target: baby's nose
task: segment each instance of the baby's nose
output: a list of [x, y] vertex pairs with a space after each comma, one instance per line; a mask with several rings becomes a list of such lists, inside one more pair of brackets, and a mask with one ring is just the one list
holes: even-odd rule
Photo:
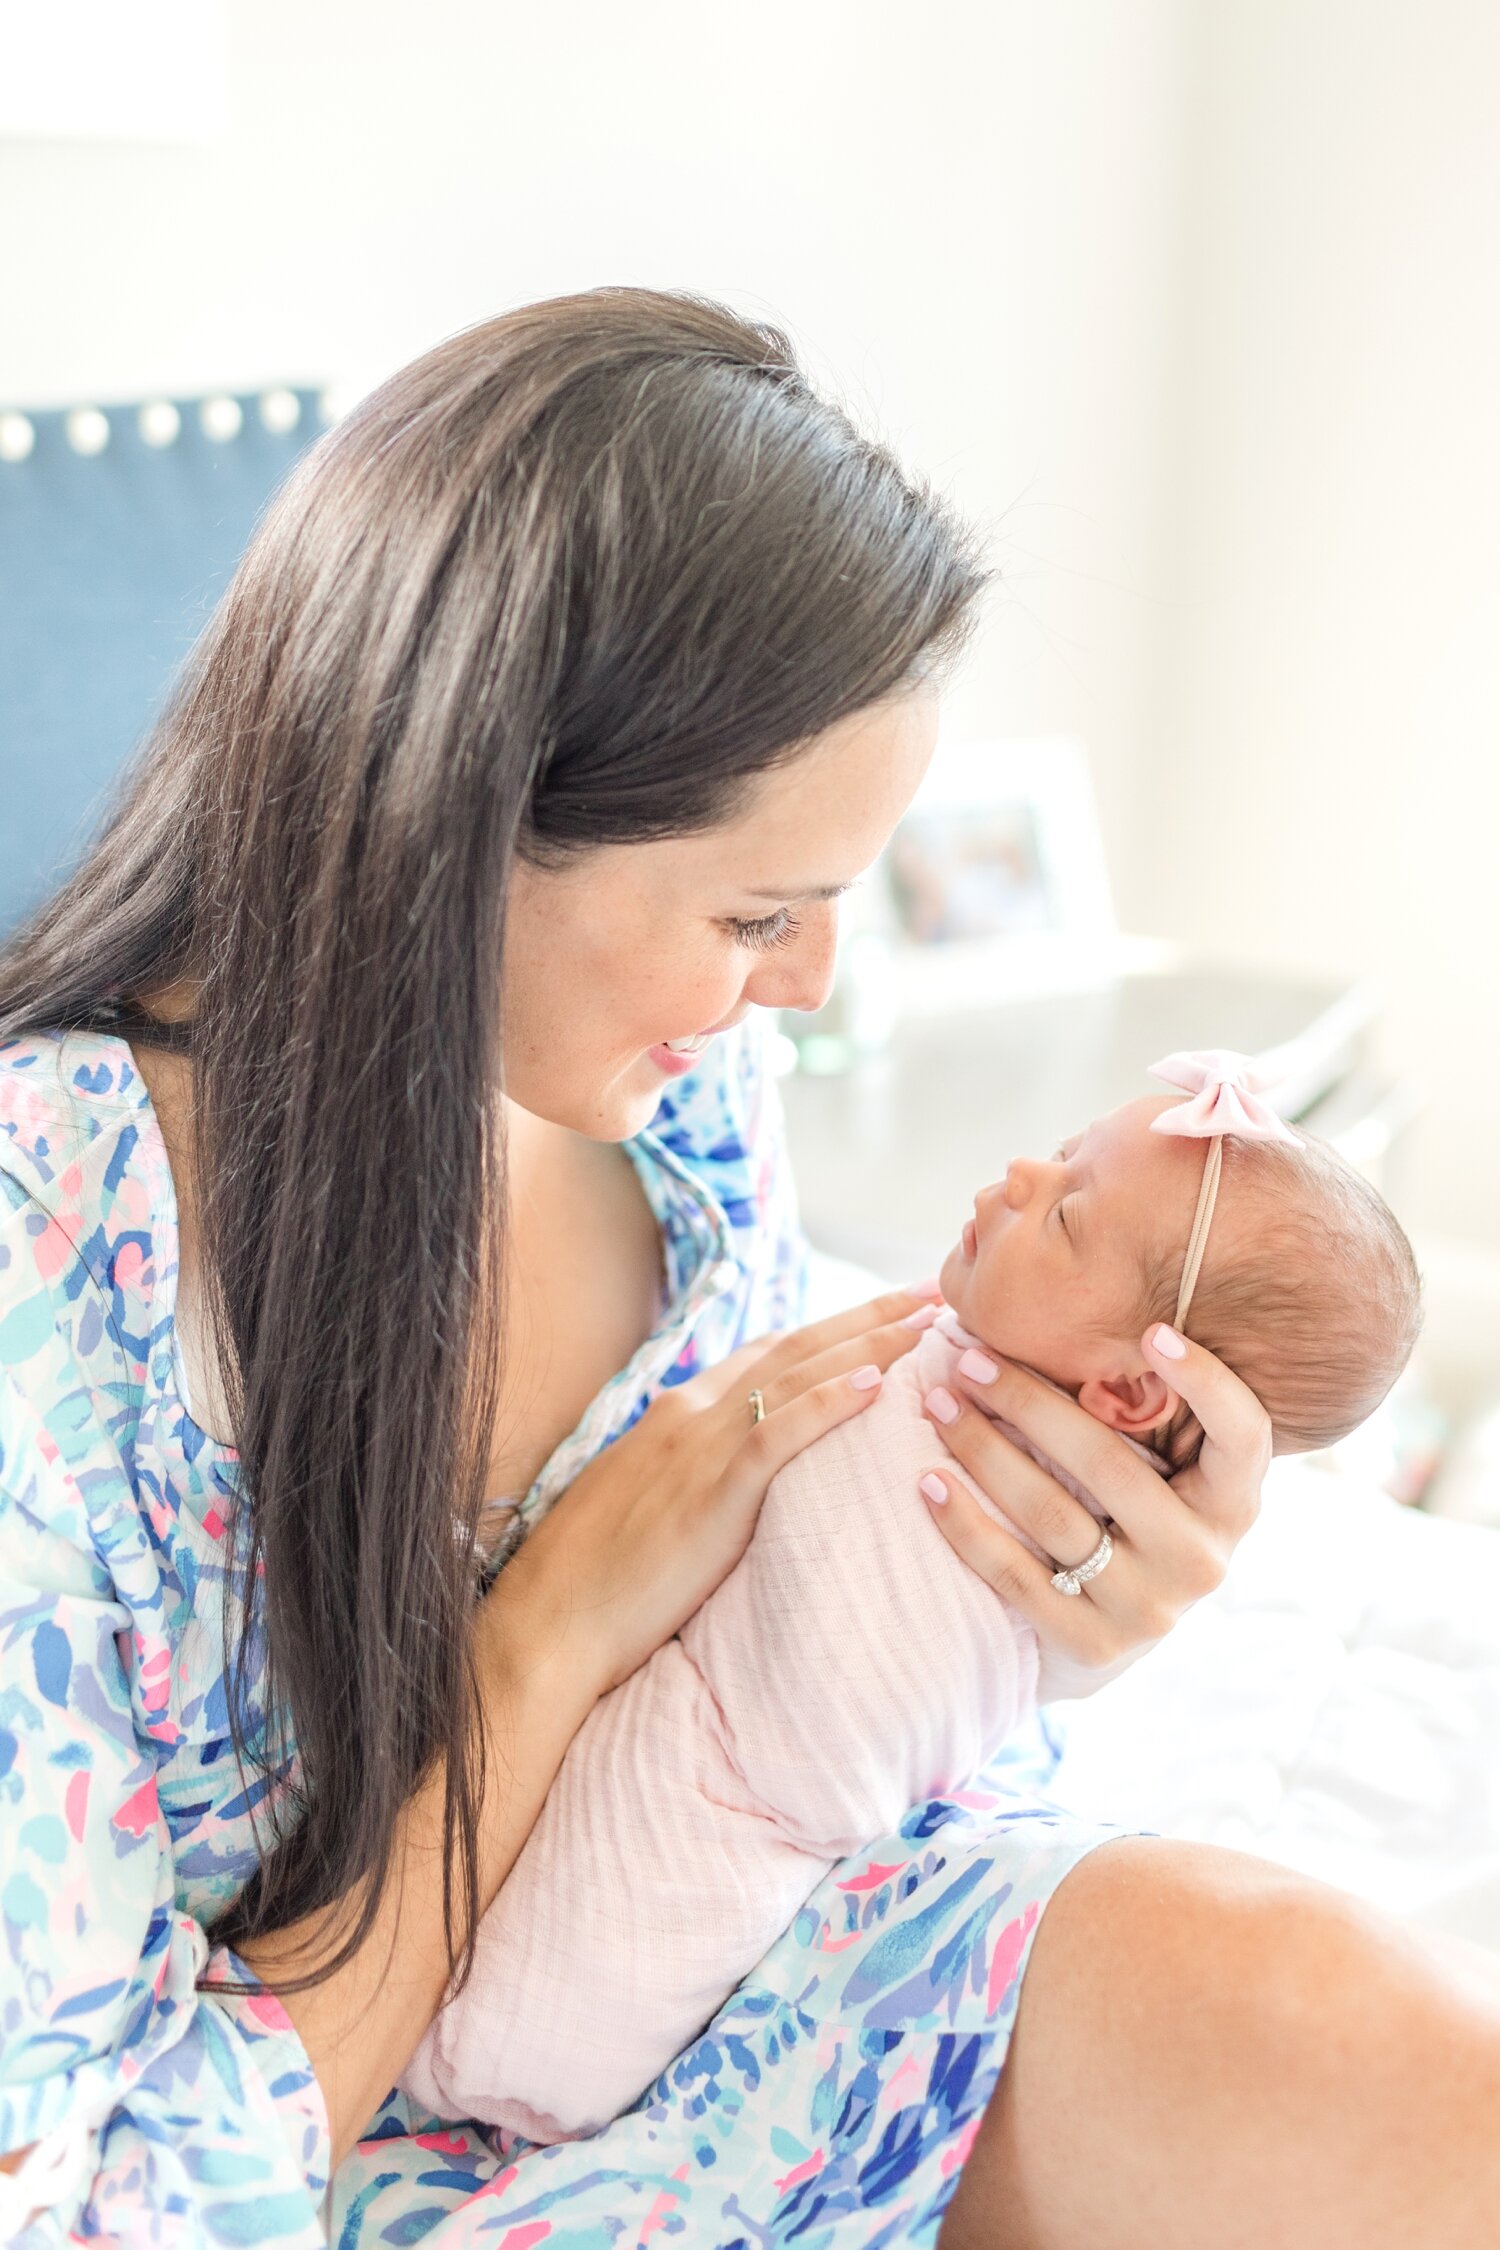
[[1034, 1168], [1028, 1159], [1016, 1158], [1008, 1165], [1003, 1184], [1004, 1200], [1009, 1208], [1018, 1211], [1028, 1202], [1035, 1186]]

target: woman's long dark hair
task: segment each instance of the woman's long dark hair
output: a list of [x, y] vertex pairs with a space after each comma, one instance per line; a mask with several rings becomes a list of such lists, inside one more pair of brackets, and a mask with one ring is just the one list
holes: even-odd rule
[[299, 1767], [272, 1817], [259, 1874], [218, 1933], [243, 1942], [351, 1898], [338, 1947], [303, 1982], [342, 1964], [367, 1934], [391, 1869], [398, 1812], [438, 1757], [446, 1762], [445, 1877], [449, 1951], [466, 1970], [478, 1902], [472, 1843], [484, 1761], [471, 1654], [477, 1528], [499, 1391], [503, 1214], [499, 1025], [505, 904], [512, 861], [706, 829], [733, 812], [748, 782], [834, 722], [896, 689], [962, 638], [984, 573], [950, 513], [811, 389], [784, 337], [696, 298], [615, 288], [531, 306], [462, 333], [395, 375], [312, 448], [266, 511], [233, 581], [82, 866], [0, 951], [0, 1036], [81, 1027], [173, 1043], [142, 1002], [182, 980], [193, 990], [192, 1022], [175, 1038], [191, 1055], [205, 1291], [238, 1447], [237, 1591], [264, 1633], [264, 1681], [226, 1617], [231, 1732], [241, 1761], [285, 1782], [289, 1738]]

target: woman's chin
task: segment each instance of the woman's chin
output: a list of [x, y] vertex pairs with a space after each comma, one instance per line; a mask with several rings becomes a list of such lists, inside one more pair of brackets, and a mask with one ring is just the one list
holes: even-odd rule
[[573, 1094], [567, 1089], [549, 1090], [549, 1098], [527, 1101], [517, 1094], [520, 1105], [553, 1124], [596, 1142], [617, 1143], [630, 1139], [651, 1125], [660, 1105], [661, 1084], [643, 1086], [617, 1081], [606, 1089]]
[[616, 1104], [591, 1130], [590, 1137], [597, 1140], [619, 1143], [631, 1139], [651, 1126], [660, 1106], [659, 1096], [655, 1099]]

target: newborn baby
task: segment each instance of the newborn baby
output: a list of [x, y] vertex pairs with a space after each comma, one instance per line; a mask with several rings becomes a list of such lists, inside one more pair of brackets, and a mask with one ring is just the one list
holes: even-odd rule
[[1038, 1370], [1165, 1468], [1188, 1460], [1201, 1434], [1139, 1347], [1153, 1320], [1175, 1318], [1237, 1371], [1266, 1405], [1279, 1451], [1324, 1447], [1357, 1425], [1385, 1395], [1415, 1343], [1420, 1292], [1409, 1244], [1379, 1196], [1327, 1147], [1294, 1138], [1257, 1099], [1252, 1067], [1217, 1052], [1157, 1066], [1195, 1100], [1138, 1100], [1096, 1121], [1043, 1161], [1019, 1159], [982, 1191], [940, 1278], [948, 1307], [889, 1372], [873, 1406], [811, 1446], [773, 1479], [745, 1557], [677, 1635], [596, 1706], [574, 1740], [525, 1847], [478, 1931], [472, 1977], [438, 2014], [401, 2084], [440, 2116], [485, 2119], [547, 2142], [595, 2131], [631, 2102], [698, 2033], [784, 1929], [832, 1863], [898, 1823], [911, 1805], [969, 1782], [1033, 1705], [1039, 1665], [1035, 1634], [949, 1547], [916, 1490], [937, 1449], [923, 1402], [952, 1382], [957, 1360], [976, 1344]]

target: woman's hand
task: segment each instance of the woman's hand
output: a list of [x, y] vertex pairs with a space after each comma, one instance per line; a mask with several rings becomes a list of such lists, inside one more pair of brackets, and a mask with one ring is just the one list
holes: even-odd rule
[[[500, 1571], [486, 1604], [500, 1607], [504, 1639], [562, 1679], [586, 1681], [600, 1695], [626, 1678], [690, 1617], [744, 1554], [771, 1476], [807, 1445], [873, 1402], [884, 1370], [914, 1345], [932, 1315], [932, 1292], [899, 1290], [797, 1331], [759, 1339], [655, 1400], [638, 1423], [586, 1467]], [[752, 1386], [763, 1394], [766, 1418], [755, 1425], [748, 1400]]]
[[[1269, 1419], [1251, 1392], [1220, 1360], [1159, 1324], [1142, 1339], [1147, 1359], [1191, 1408], [1205, 1435], [1196, 1461], [1168, 1482], [1145, 1464], [1118, 1435], [1019, 1367], [970, 1351], [958, 1365], [959, 1412], [949, 1422], [932, 1415], [944, 1442], [978, 1487], [1054, 1561], [1045, 1563], [986, 1515], [961, 1480], [933, 1466], [949, 1497], [931, 1511], [956, 1553], [1036, 1627], [1041, 1649], [1040, 1701], [1087, 1694], [1110, 1679], [1169, 1631], [1183, 1611], [1221, 1584], [1232, 1551], [1258, 1514], [1260, 1486], [1272, 1453]], [[1071, 1597], [1051, 1587], [1053, 1568], [1074, 1568], [1097, 1548], [1101, 1526], [1084, 1507], [992, 1424], [990, 1414], [1012, 1424], [1096, 1498], [1112, 1521], [1113, 1556], [1105, 1568]]]

